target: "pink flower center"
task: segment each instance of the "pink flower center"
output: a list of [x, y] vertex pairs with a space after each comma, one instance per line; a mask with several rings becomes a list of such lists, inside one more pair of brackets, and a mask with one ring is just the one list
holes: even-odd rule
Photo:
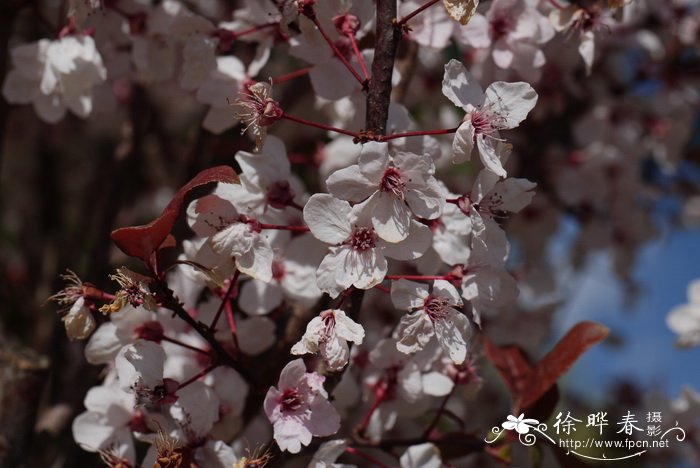
[[162, 326], [159, 322], [155, 321], [147, 322], [140, 326], [135, 328], [133, 334], [135, 338], [142, 339], [159, 343], [163, 339], [164, 330]]
[[335, 327], [335, 314], [330, 309], [325, 311], [321, 312], [320, 316], [324, 322], [325, 328], [325, 336], [328, 337], [332, 334]]
[[268, 205], [278, 209], [283, 209], [291, 204], [294, 198], [294, 194], [288, 181], [284, 180], [279, 180], [269, 186], [266, 192], [266, 200]]
[[402, 197], [406, 189], [406, 185], [403, 180], [400, 173], [395, 167], [390, 167], [386, 169], [381, 181], [380, 189], [385, 192], [392, 192], [395, 196]]
[[377, 237], [373, 229], [364, 227], [362, 227], [355, 230], [351, 235], [350, 244], [354, 250], [361, 251], [365, 251], [376, 246]]
[[494, 42], [502, 38], [512, 31], [515, 25], [514, 19], [504, 12], [502, 14], [498, 15], [490, 21], [490, 25], [491, 35]]
[[283, 277], [284, 277], [286, 273], [286, 269], [284, 264], [282, 261], [276, 260], [272, 262], [272, 275], [273, 279], [277, 281], [281, 281]]
[[283, 411], [295, 411], [301, 408], [303, 403], [303, 399], [296, 388], [290, 388], [285, 390], [279, 398], [279, 403], [281, 406]]
[[487, 135], [493, 132], [494, 128], [492, 127], [491, 122], [487, 113], [483, 109], [479, 109], [472, 112], [471, 117], [471, 122], [474, 129], [474, 135], [482, 134]]
[[448, 310], [450, 306], [449, 302], [446, 298], [429, 295], [424, 301], [423, 309], [428, 316], [433, 322], [446, 319], [448, 315]]

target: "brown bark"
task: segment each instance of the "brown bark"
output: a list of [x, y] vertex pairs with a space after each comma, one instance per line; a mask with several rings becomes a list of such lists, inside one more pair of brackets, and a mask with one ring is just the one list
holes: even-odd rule
[[47, 358], [24, 349], [16, 349], [3, 342], [0, 352], [0, 468], [13, 468], [22, 466], [27, 452], [31, 445], [38, 404], [46, 381], [49, 366]]
[[369, 85], [366, 110], [366, 132], [378, 135], [385, 135], [392, 89], [392, 75], [398, 44], [401, 38], [401, 30], [394, 25], [397, 13], [397, 5], [395, 0], [377, 0], [375, 53], [372, 65], [372, 75]]

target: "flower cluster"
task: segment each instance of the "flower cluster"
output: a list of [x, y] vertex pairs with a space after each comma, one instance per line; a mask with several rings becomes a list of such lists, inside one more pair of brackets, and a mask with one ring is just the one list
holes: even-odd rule
[[[490, 418], [481, 411], [496, 390], [482, 388], [481, 363], [488, 358], [507, 381], [515, 405], [523, 402], [524, 374], [540, 372], [523, 357], [548, 337], [550, 312], [563, 288], [546, 245], [566, 222], [577, 222], [580, 230], [572, 265], [604, 247], [614, 253], [619, 277], [628, 279], [636, 248], [655, 235], [649, 202], [657, 193], [640, 173], [647, 162], [660, 172], [677, 170], [699, 98], [691, 81], [660, 73], [654, 98], [637, 77], [654, 73], [675, 50], [696, 43], [700, 8], [686, 8], [682, 32], [673, 27], [678, 7], [597, 0], [569, 3], [541, 0], [433, 1], [345, 0], [239, 1], [228, 18], [221, 2], [157, 2], [113, 0], [103, 2], [71, 1], [70, 22], [56, 39], [18, 45], [10, 51], [12, 67], [3, 84], [3, 96], [12, 104], [32, 104], [40, 119], [55, 124], [68, 111], [90, 120], [146, 95], [155, 109], [173, 93], [165, 108], [202, 126], [198, 144], [217, 138], [227, 166], [202, 171], [180, 190], [153, 223], [117, 230], [112, 236], [122, 252], [144, 263], [138, 274], [121, 266], [112, 277], [117, 289], [110, 294], [70, 274], [71, 285], [53, 297], [65, 310], [63, 318], [69, 338], [86, 340], [85, 359], [104, 368], [102, 382], [86, 394], [83, 412], [72, 422], [74, 440], [85, 450], [99, 453], [107, 466], [261, 467], [281, 452], [307, 455], [313, 467], [338, 466], [337, 459], [403, 467], [459, 466], [472, 451], [503, 460], [469, 442], [469, 432], [485, 429]], [[691, 304], [673, 310], [667, 321], [686, 346], [700, 343], [698, 283], [689, 292]], [[456, 455], [440, 451], [448, 435], [470, 448]], [[182, 153], [165, 137], [156, 144], [166, 155], [164, 162]], [[667, 23], [654, 32], [641, 28], [651, 17]], [[647, 62], [634, 64], [627, 50], [637, 51]], [[140, 132], [125, 144], [142, 145]], [[254, 140], [227, 131], [236, 126]], [[447, 46], [456, 58], [443, 62]], [[184, 129], [174, 117], [167, 124]], [[184, 156], [195, 168], [200, 161]]]

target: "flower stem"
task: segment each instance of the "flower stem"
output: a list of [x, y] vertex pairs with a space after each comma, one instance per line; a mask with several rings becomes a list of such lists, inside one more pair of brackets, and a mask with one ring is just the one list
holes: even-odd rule
[[399, 28], [403, 27], [406, 23], [419, 14], [430, 7], [437, 3], [440, 0], [430, 0], [419, 7], [395, 23], [396, 27]]
[[368, 454], [352, 447], [347, 447], [346, 450], [347, 453], [355, 455], [368, 461], [381, 468], [388, 468], [388, 466], [375, 459], [375, 458]]
[[219, 366], [215, 364], [212, 364], [198, 373], [196, 375], [182, 383], [178, 386], [178, 390], [198, 380], [206, 375], [217, 367]]
[[550, 4], [551, 4], [556, 8], [560, 10], [564, 10], [565, 8], [564, 6], [558, 3], [558, 1], [554, 0], [549, 0]]
[[185, 348], [205, 355], [210, 356], [210, 353], [207, 351], [188, 344], [176, 339], [165, 336], [161, 336], [161, 340], [175, 344]]
[[294, 232], [309, 232], [311, 229], [306, 226], [298, 226], [282, 225], [264, 224], [262, 223], [259, 225], [260, 229], [286, 230]]
[[458, 129], [458, 127], [453, 127], [455, 128], [433, 130], [419, 131], [414, 131], [383, 136], [379, 137], [379, 141], [387, 141], [400, 138], [416, 136], [433, 135], [441, 135], [455, 133]]
[[362, 71], [365, 78], [365, 82], [369, 82], [370, 78], [364, 59], [359, 49], [356, 38], [354, 34], [347, 34], [348, 37], [351, 43], [354, 52]]
[[450, 392], [444, 397], [438, 410], [434, 418], [424, 432], [423, 435], [426, 439], [429, 438], [431, 432], [436, 426], [445, 410], [447, 402], [453, 394], [456, 388], [456, 382]]
[[438, 275], [434, 276], [426, 275], [386, 275], [384, 280], [396, 280], [403, 279], [415, 281], [421, 281], [444, 280], [449, 281], [453, 279], [453, 275]]
[[357, 429], [357, 433], [363, 436], [370, 422], [371, 418], [373, 414], [379, 406], [384, 400], [387, 394], [387, 390], [388, 386], [387, 382], [383, 381], [377, 389], [375, 395], [375, 399], [364, 418], [361, 426]]
[[272, 79], [272, 84], [275, 85], [287, 81], [303, 76], [307, 75], [311, 69], [311, 67], [306, 67], [299, 70], [273, 78]]
[[338, 128], [315, 122], [309, 121], [305, 119], [283, 112], [282, 118], [296, 122], [305, 125], [321, 129], [338, 133], [358, 138], [359, 135], [355, 132]]
[[333, 41], [320, 23], [314, 11], [307, 16], [316, 26], [323, 37], [333, 51], [335, 55], [345, 66], [351, 73], [356, 80], [362, 85], [363, 89], [367, 86], [368, 81], [364, 79], [360, 76], [352, 65], [337, 47]]
[[215, 330], [216, 326], [221, 315], [223, 311], [225, 304], [231, 299], [236, 297], [238, 291], [235, 291], [237, 282], [241, 272], [237, 269], [232, 279], [230, 280], [229, 285], [222, 299], [222, 301], [218, 308], [214, 318], [211, 323], [209, 327], [211, 330]]
[[275, 26], [279, 26], [279, 22], [272, 22], [266, 23], [260, 25], [254, 26], [248, 29], [236, 32], [235, 30], [232, 34], [234, 38], [238, 38], [250, 34]]
[[236, 325], [233, 311], [233, 307], [230, 301], [227, 301], [225, 305], [227, 319], [233, 342], [235, 347], [236, 353], [240, 352], [239, 351], [239, 344], [237, 338], [237, 329]]

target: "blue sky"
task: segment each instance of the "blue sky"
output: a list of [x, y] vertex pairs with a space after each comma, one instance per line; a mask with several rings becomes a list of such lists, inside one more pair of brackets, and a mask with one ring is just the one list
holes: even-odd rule
[[622, 342], [616, 346], [597, 345], [581, 358], [564, 379], [566, 387], [586, 397], [603, 398], [614, 381], [624, 377], [648, 388], [661, 391], [672, 397], [678, 396], [683, 386], [690, 385], [700, 392], [700, 347], [689, 349], [679, 349], [674, 346], [675, 335], [666, 327], [665, 317], [674, 306], [687, 302], [686, 288], [689, 282], [700, 277], [700, 229], [674, 230], [642, 249], [635, 268], [634, 276], [642, 290], [633, 306], [626, 305], [621, 283], [614, 276], [609, 255], [602, 253], [591, 258], [583, 272], [568, 280], [567, 289], [573, 293], [570, 301], [557, 315], [555, 336], [561, 336], [576, 323], [583, 320], [597, 321], [609, 327], [612, 335], [619, 337]]

